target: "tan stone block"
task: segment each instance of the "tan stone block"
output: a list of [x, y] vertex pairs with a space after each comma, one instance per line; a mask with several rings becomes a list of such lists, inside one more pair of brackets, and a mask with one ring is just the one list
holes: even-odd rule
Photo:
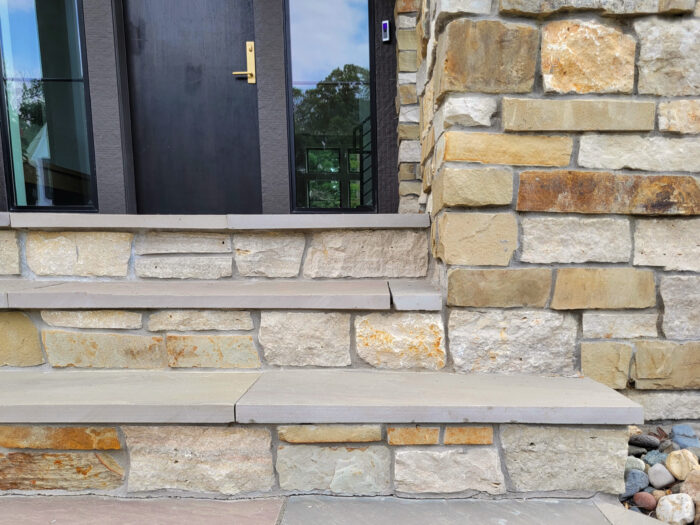
[[636, 345], [637, 349], [633, 371], [633, 377], [635, 381], [635, 388], [647, 390], [680, 389], [700, 389], [700, 342], [677, 343], [668, 341], [638, 341]]
[[623, 268], [562, 268], [558, 270], [551, 308], [560, 310], [579, 309], [603, 309], [646, 308], [656, 306], [656, 296], [654, 275], [652, 271]]
[[[398, 140], [419, 140], [419, 124], [401, 123], [398, 126]], [[400, 170], [399, 175], [402, 176], [401, 168], [405, 166], [404, 171], [409, 169], [408, 167], [415, 165], [403, 163], [400, 166]], [[410, 179], [415, 179], [415, 173], [411, 175]]]
[[535, 135], [514, 135], [506, 134], [450, 131], [443, 134], [440, 142], [444, 141], [443, 155], [439, 156], [441, 149], [438, 145], [438, 156], [443, 162], [462, 161], [489, 164], [497, 164], [535, 166], [567, 166], [570, 162], [573, 144], [571, 137]]
[[422, 191], [422, 181], [401, 181], [399, 184], [399, 196], [405, 196], [412, 195], [419, 196]]
[[153, 331], [175, 331], [232, 330], [252, 330], [254, 326], [250, 312], [245, 311], [225, 310], [165, 310], [150, 314], [148, 321], [148, 330]]
[[475, 207], [495, 205], [509, 205], [513, 198], [513, 175], [510, 169], [504, 168], [460, 168], [446, 167], [433, 183], [434, 213], [448, 207], [458, 207], [462, 206]]
[[417, 71], [417, 55], [416, 51], [398, 51], [398, 67], [400, 72], [413, 72]]
[[232, 276], [232, 257], [205, 257], [183, 256], [181, 257], [152, 257], [138, 258], [135, 263], [135, 271], [137, 276], [143, 278], [176, 279], [200, 279], [213, 280]]
[[583, 375], [615, 389], [623, 389], [627, 387], [631, 359], [633, 352], [632, 346], [628, 344], [612, 342], [581, 342], [581, 366]]
[[493, 427], [479, 427], [465, 426], [463, 427], [445, 427], [444, 440], [444, 445], [491, 445], [493, 442]]
[[659, 103], [658, 113], [659, 129], [662, 131], [690, 134], [695, 134], [700, 133], [700, 98], [693, 100], [677, 100]]
[[50, 364], [54, 367], [103, 368], [161, 368], [165, 366], [164, 346], [162, 337], [113, 333], [75, 332], [56, 330], [43, 330], [42, 337], [44, 347]]
[[127, 275], [128, 265], [131, 254], [131, 244], [133, 236], [131, 233], [103, 232], [50, 232], [32, 231], [27, 234], [26, 257], [29, 268], [37, 275], [64, 276], [83, 276], [96, 277], [100, 276], [123, 277]]
[[551, 270], [544, 268], [530, 268], [528, 269], [498, 270], [483, 270], [453, 269], [448, 274], [448, 293], [447, 304], [453, 306], [486, 307], [501, 307], [505, 308], [523, 306], [544, 307], [549, 299], [551, 287]]
[[38, 426], [15, 426], [1, 425], [0, 430], [0, 447], [19, 449], [87, 450], [119, 450], [121, 447], [116, 427], [60, 427]]
[[277, 428], [280, 441], [291, 443], [331, 443], [354, 442], [374, 442], [382, 440], [381, 425], [284, 425]]
[[401, 196], [399, 200], [399, 204], [398, 208], [397, 213], [401, 214], [412, 213], [421, 213], [419, 198], [413, 195], [409, 195], [407, 196]]
[[0, 275], [15, 275], [20, 274], [20, 269], [19, 246], [16, 232], [7, 230], [2, 232], [0, 229]]
[[439, 433], [440, 429], [437, 427], [387, 427], [387, 437], [389, 445], [433, 445], [438, 444], [439, 438]]
[[542, 30], [541, 61], [544, 86], [545, 90], [561, 93], [613, 93], [617, 92], [628, 93], [632, 92], [634, 81], [636, 40], [631, 36], [626, 35], [618, 28], [589, 21], [563, 20], [546, 24]]
[[416, 169], [417, 165], [412, 163], [401, 163], [399, 166], [399, 180], [415, 180], [417, 177]]
[[643, 101], [608, 99], [569, 99], [563, 100], [516, 98], [504, 98], [503, 103], [503, 126], [506, 131], [605, 131], [654, 130], [656, 105], [654, 101]]
[[437, 249], [438, 256], [447, 264], [508, 266], [518, 243], [518, 230], [517, 221], [514, 215], [506, 213], [445, 213], [438, 218], [437, 225], [438, 230]]
[[25, 314], [18, 312], [0, 312], [0, 366], [35, 366], [44, 363], [44, 359], [39, 341], [38, 330], [30, 319]]
[[232, 253], [231, 236], [226, 234], [199, 232], [195, 233], [179, 232], [147, 232], [136, 237], [134, 245], [134, 252], [139, 255], [150, 254], [189, 253]]
[[260, 360], [251, 335], [175, 335], [169, 334], [166, 339], [166, 345], [169, 366], [175, 368], [260, 368]]
[[41, 311], [42, 320], [52, 327], [86, 328], [93, 329], [140, 329], [142, 326], [142, 315], [136, 312], [112, 310], [79, 310], [65, 311], [54, 310], [50, 311]]
[[411, 29], [398, 29], [396, 33], [397, 50], [402, 51], [408, 50], [411, 51], [416, 51], [418, 47], [417, 36], [416, 31]]
[[236, 267], [242, 276], [251, 277], [294, 277], [298, 276], [306, 241], [303, 233], [257, 232], [251, 233], [236, 233], [233, 238]]
[[418, 12], [420, 4], [420, 0], [397, 0], [395, 6], [395, 13], [401, 13]]

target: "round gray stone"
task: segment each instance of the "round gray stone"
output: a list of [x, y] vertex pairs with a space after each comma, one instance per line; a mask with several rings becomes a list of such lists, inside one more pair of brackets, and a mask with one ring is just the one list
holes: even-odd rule
[[675, 478], [662, 463], [657, 463], [650, 468], [648, 473], [649, 483], [655, 488], [659, 489], [667, 487], [675, 482]]

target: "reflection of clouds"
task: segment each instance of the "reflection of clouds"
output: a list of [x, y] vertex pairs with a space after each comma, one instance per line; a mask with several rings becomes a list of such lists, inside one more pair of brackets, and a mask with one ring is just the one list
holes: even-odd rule
[[34, 0], [0, 0], [0, 4], [8, 7], [10, 11], [33, 11], [35, 3]]
[[354, 64], [369, 68], [368, 4], [366, 0], [290, 0], [292, 69], [294, 80], [323, 80], [334, 68], [349, 64]]

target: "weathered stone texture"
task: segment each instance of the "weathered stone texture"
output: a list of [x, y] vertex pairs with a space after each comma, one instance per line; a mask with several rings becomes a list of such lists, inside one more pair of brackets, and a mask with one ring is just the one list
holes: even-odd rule
[[635, 388], [648, 390], [653, 389], [700, 389], [700, 342], [692, 342], [681, 344], [668, 341], [639, 341], [636, 345], [637, 349], [633, 371], [633, 376], [635, 380]]
[[433, 120], [436, 136], [438, 136], [444, 131], [454, 126], [466, 127], [485, 126], [490, 126], [493, 114], [497, 111], [498, 103], [495, 98], [474, 95], [460, 94], [450, 94], [444, 99]]
[[1, 312], [0, 317], [0, 366], [35, 366], [44, 363], [44, 359], [40, 345], [38, 331], [34, 324], [25, 314], [18, 312]]
[[690, 134], [696, 134], [700, 133], [700, 100], [675, 100], [673, 101], [659, 103], [658, 111], [659, 117], [658, 116], [659, 129], [662, 131]]
[[20, 268], [19, 247], [16, 232], [12, 231], [0, 231], [0, 275], [14, 275], [20, 273]]
[[121, 447], [116, 428], [106, 427], [60, 427], [38, 426], [17, 426], [1, 425], [0, 430], [0, 447], [19, 449], [87, 450], [119, 450]]
[[640, 220], [636, 221], [634, 264], [645, 266], [660, 266], [667, 270], [676, 270], [700, 272], [700, 218], [684, 220], [664, 219], [654, 219]]
[[284, 490], [310, 491], [315, 490], [328, 490], [335, 494], [360, 495], [370, 495], [387, 493], [390, 489], [391, 452], [386, 446], [370, 446], [361, 448], [339, 447], [326, 447], [307, 445], [286, 446], [281, 444], [278, 448], [276, 465], [279, 476], [280, 487]]
[[521, 172], [517, 206], [518, 211], [534, 211], [595, 214], [678, 215], [690, 215], [700, 213], [700, 184], [691, 176], [655, 176], [619, 174], [607, 172], [557, 171], [527, 171]]
[[[400, 123], [398, 126], [398, 140], [419, 140], [420, 129], [418, 124], [404, 123]], [[408, 165], [402, 163], [399, 169], [399, 180], [415, 179], [415, 172], [411, 174], [411, 177], [407, 177]]]
[[397, 450], [395, 454], [395, 468], [394, 472], [396, 491], [408, 493], [453, 493], [466, 492], [470, 493], [483, 492], [490, 494], [502, 494], [506, 492], [505, 482], [501, 469], [499, 455], [494, 447], [479, 447], [462, 450], [441, 448], [425, 450]]
[[126, 436], [127, 447], [130, 452], [130, 466], [128, 486], [130, 492], [151, 491], [165, 489], [208, 493], [235, 494], [270, 490], [274, 483], [272, 456], [270, 448], [270, 432], [263, 428], [187, 426], [122, 426]]
[[700, 391], [681, 391], [675, 392], [671, 391], [663, 392], [628, 390], [623, 393], [633, 401], [640, 404], [644, 408], [645, 418], [647, 422], [651, 421], [668, 420], [695, 420], [700, 412]]
[[509, 205], [513, 198], [513, 175], [509, 168], [461, 168], [445, 167], [432, 185], [432, 193], [434, 201], [433, 214], [447, 207], [476, 207], [494, 205]]
[[542, 72], [545, 91], [564, 93], [613, 93], [617, 92], [630, 93], [634, 86], [635, 54], [636, 42], [632, 36], [626, 35], [618, 28], [589, 21], [563, 20], [549, 23], [543, 27], [541, 52]]
[[617, 494], [624, 492], [624, 471], [627, 454], [628, 427], [602, 429], [531, 425], [502, 425], [501, 430], [501, 441], [505, 456], [505, 462], [516, 492], [534, 491], [575, 490], [590, 492], [603, 492]]
[[581, 342], [581, 367], [583, 375], [615, 389], [624, 389], [627, 385], [631, 360], [634, 348], [629, 344], [610, 342]]
[[415, 50], [418, 48], [416, 34], [415, 30], [401, 29], [396, 30], [396, 38], [397, 48], [400, 50]]
[[620, 338], [625, 339], [647, 337], [657, 337], [658, 333], [657, 327], [658, 313], [603, 313], [585, 312], [583, 315], [583, 338], [602, 339]]
[[404, 13], [415, 12], [419, 10], [420, 4], [420, 0], [397, 0], [395, 6], [395, 13]]
[[574, 371], [577, 323], [573, 316], [548, 311], [528, 310], [500, 310], [478, 311], [452, 310], [449, 317], [448, 331], [451, 351], [456, 370], [475, 373], [558, 375], [572, 375]]
[[621, 169], [626, 168], [651, 171], [672, 171], [695, 172], [700, 171], [700, 138], [692, 137], [685, 138], [651, 137], [645, 137], [634, 135], [599, 135], [594, 134], [581, 136], [578, 161], [581, 166], [589, 168], [614, 169]]
[[422, 181], [401, 181], [399, 184], [399, 196], [409, 196], [411, 195], [420, 196], [422, 192]]
[[84, 310], [62, 311], [55, 310], [51, 311], [41, 311], [42, 320], [51, 326], [56, 327], [82, 328], [99, 329], [140, 329], [142, 326], [142, 317], [140, 313], [127, 311], [109, 310]]
[[402, 84], [398, 86], [398, 95], [400, 104], [405, 105], [416, 104], [418, 101], [416, 90], [416, 86], [409, 84]]
[[425, 368], [435, 370], [443, 368], [446, 362], [444, 327], [440, 313], [426, 313], [404, 312], [391, 314], [375, 313], [356, 317], [355, 322], [356, 346], [359, 357], [373, 366], [380, 368]]
[[561, 100], [518, 98], [505, 98], [503, 102], [503, 124], [506, 131], [581, 131], [596, 130], [601, 131], [654, 130], [656, 105], [654, 101], [642, 101], [607, 99], [591, 99], [581, 100], [571, 99]]
[[665, 309], [663, 320], [663, 330], [666, 337], [672, 339], [700, 339], [700, 276], [662, 276], [660, 290]]
[[74, 453], [33, 453], [15, 452], [0, 455], [0, 490], [19, 490], [23, 491], [62, 490], [71, 491], [116, 489], [122, 485], [124, 477], [124, 469], [116, 460], [107, 454], [78, 452]]
[[694, 19], [668, 20], [657, 18], [637, 20], [633, 25], [640, 42], [640, 51], [637, 65], [639, 70], [638, 89], [641, 94], [653, 94], [667, 96], [700, 95], [700, 63], [697, 59], [700, 54], [700, 20]]
[[298, 276], [305, 245], [305, 238], [303, 233], [292, 233], [262, 232], [260, 233], [243, 233], [234, 235], [235, 262], [239, 273], [244, 276], [267, 277], [293, 277]]
[[169, 367], [239, 368], [260, 368], [260, 360], [251, 335], [175, 335], [169, 334], [166, 340], [166, 348], [168, 356]]
[[182, 257], [149, 257], [136, 259], [135, 270], [137, 276], [143, 278], [178, 279], [204, 279], [211, 280], [232, 276], [232, 257], [207, 257], [186, 256]]
[[552, 273], [550, 269], [542, 268], [527, 268], [529, 269], [485, 270], [453, 269], [448, 274], [448, 293], [447, 304], [454, 306], [487, 307], [516, 307], [521, 306], [544, 307], [548, 300], [551, 288]]
[[189, 253], [231, 253], [231, 236], [226, 234], [199, 232], [195, 233], [177, 232], [148, 232], [136, 237], [134, 245], [134, 252], [139, 255], [150, 254]]
[[322, 232], [313, 234], [304, 266], [304, 276], [308, 278], [369, 277], [421, 277], [426, 275], [428, 264], [428, 250], [427, 237], [424, 231], [398, 230], [359, 230], [361, 231]]
[[387, 440], [390, 445], [398, 445], [402, 446], [409, 445], [433, 445], [438, 444], [439, 439], [440, 427], [435, 427], [416, 426], [412, 427], [387, 427]]
[[225, 310], [165, 310], [150, 314], [148, 321], [148, 330], [153, 331], [192, 331], [215, 330], [219, 331], [228, 330], [252, 330], [254, 326], [250, 312], [245, 311]]
[[687, 12], [692, 11], [694, 0], [651, 0], [628, 2], [621, 2], [614, 0], [500, 0], [500, 13], [519, 14], [534, 16], [546, 15], [563, 11], [583, 11], [596, 10], [608, 15], [633, 15]]
[[531, 91], [534, 83], [535, 68], [538, 42], [538, 32], [536, 28], [522, 24], [507, 23], [491, 20], [473, 21], [465, 17], [450, 22], [439, 39], [435, 69], [436, 95], [439, 99], [449, 92], [518, 93]]
[[551, 307], [560, 310], [583, 309], [603, 309], [646, 308], [656, 306], [656, 296], [654, 276], [652, 271], [623, 268], [560, 268], [557, 273], [557, 277]]
[[350, 366], [350, 315], [341, 313], [262, 311], [259, 340], [264, 352], [265, 358], [269, 364], [288, 366]]
[[491, 445], [493, 442], [493, 427], [481, 427], [465, 426], [463, 427], [446, 427], [444, 435], [444, 445]]
[[521, 220], [523, 247], [520, 260], [524, 262], [537, 263], [579, 263], [592, 261], [599, 262], [628, 262], [632, 249], [630, 222], [626, 219], [604, 218], [552, 217], [526, 217]]
[[374, 442], [382, 440], [382, 430], [380, 425], [285, 425], [277, 427], [279, 440], [290, 443], [330, 443], [353, 442]]
[[435, 6], [435, 15], [445, 17], [452, 15], [471, 14], [489, 14], [491, 10], [491, 0], [437, 0]]
[[438, 236], [437, 243], [437, 252], [439, 257], [448, 264], [481, 265], [507, 266], [517, 246], [518, 232], [517, 220], [513, 215], [506, 213], [447, 213], [440, 216], [437, 223]]
[[50, 364], [54, 367], [123, 368], [161, 368], [165, 366], [163, 338], [158, 336], [145, 336], [139, 335], [65, 331], [59, 330], [43, 330], [42, 335], [44, 347]]
[[[421, 162], [421, 146], [420, 141], [411, 141], [403, 140], [399, 146], [398, 162], [414, 162], [416, 163]], [[417, 114], [416, 116], [416, 120], [404, 118], [400, 115], [400, 121], [417, 122]]]
[[414, 51], [399, 51], [398, 54], [398, 70], [401, 72], [415, 72], [417, 69], [417, 53]]
[[133, 237], [131, 233], [83, 232], [48, 232], [32, 231], [27, 234], [26, 255], [28, 267], [37, 275], [63, 276], [84, 276], [97, 277], [102, 276], [123, 277], [127, 275], [128, 263], [131, 256], [131, 242]]

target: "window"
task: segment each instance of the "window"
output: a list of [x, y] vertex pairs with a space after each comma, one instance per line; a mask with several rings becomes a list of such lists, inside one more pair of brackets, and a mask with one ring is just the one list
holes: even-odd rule
[[373, 153], [374, 136], [371, 67], [370, 6], [368, 0], [288, 0], [289, 16], [289, 38], [291, 65], [291, 121], [292, 129], [294, 206], [296, 210], [374, 210], [375, 193]]
[[9, 162], [8, 179], [11, 196], [11, 206], [15, 209], [51, 208], [62, 207], [68, 209], [96, 209], [96, 203], [86, 85], [84, 74], [83, 46], [80, 28], [81, 24], [78, 0], [0, 0], [0, 40], [2, 56], [4, 148]]

